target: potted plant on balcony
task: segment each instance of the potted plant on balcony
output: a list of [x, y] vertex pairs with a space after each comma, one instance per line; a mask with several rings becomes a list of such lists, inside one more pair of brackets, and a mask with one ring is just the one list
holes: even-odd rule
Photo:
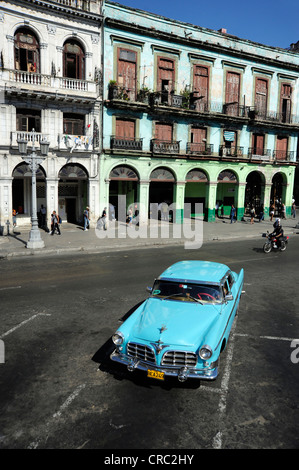
[[137, 100], [143, 103], [148, 104], [149, 104], [149, 96], [151, 92], [151, 91], [148, 87], [144, 86], [142, 86], [142, 87], [139, 91], [137, 96]]
[[185, 86], [184, 90], [181, 90], [180, 93], [181, 97], [182, 95], [182, 108], [189, 109], [190, 105], [190, 91], [189, 86]]
[[117, 99], [118, 95], [118, 86], [116, 81], [114, 80], [110, 80], [108, 86], [108, 99], [110, 100]]

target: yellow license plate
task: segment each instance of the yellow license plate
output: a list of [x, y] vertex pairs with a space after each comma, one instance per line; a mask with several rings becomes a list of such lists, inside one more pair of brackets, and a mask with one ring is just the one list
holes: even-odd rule
[[149, 370], [148, 368], [147, 375], [147, 376], [151, 378], [155, 378], [160, 380], [164, 380], [164, 372], [162, 372], [154, 370]]

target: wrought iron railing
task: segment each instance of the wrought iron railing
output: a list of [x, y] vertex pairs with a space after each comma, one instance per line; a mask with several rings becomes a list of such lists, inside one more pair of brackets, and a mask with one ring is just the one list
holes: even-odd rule
[[180, 141], [165, 141], [156, 139], [152, 139], [151, 142], [151, 150], [153, 153], [172, 154], [178, 154], [180, 151]]
[[248, 157], [251, 159], [255, 160], [270, 161], [272, 157], [271, 156], [271, 151], [272, 150], [268, 149], [253, 147], [249, 147], [248, 150]]
[[142, 151], [143, 147], [143, 139], [141, 138], [137, 138], [131, 139], [122, 137], [112, 136], [111, 135], [110, 142], [110, 148], [112, 149], [127, 150], [137, 150]]
[[243, 157], [244, 155], [244, 147], [236, 146], [226, 147], [225, 145], [221, 145], [219, 148], [219, 156], [224, 157]]
[[283, 161], [285, 162], [294, 161], [294, 156], [295, 152], [293, 151], [278, 150], [274, 150], [273, 153], [273, 157], [276, 162]]
[[208, 144], [204, 142], [200, 143], [187, 143], [186, 149], [188, 154], [194, 154], [209, 155], [213, 154], [214, 148], [213, 144]]

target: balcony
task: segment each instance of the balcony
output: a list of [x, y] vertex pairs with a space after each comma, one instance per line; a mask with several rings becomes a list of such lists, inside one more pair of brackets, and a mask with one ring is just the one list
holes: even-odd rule
[[223, 106], [223, 114], [234, 117], [248, 117], [248, 108], [245, 106], [241, 106], [237, 103], [225, 103]]
[[130, 139], [128, 138], [111, 136], [110, 143], [110, 148], [114, 150], [127, 150], [142, 151], [143, 147], [143, 140], [142, 138], [136, 139]]
[[204, 142], [200, 143], [187, 143], [187, 144], [186, 148], [187, 154], [198, 155], [204, 155], [202, 156], [208, 155], [212, 155], [214, 151], [214, 147], [213, 144], [208, 144]]
[[152, 139], [151, 142], [151, 150], [153, 154], [179, 154], [180, 152], [180, 141], [164, 141], [156, 139]]
[[[11, 147], [17, 147], [18, 145], [18, 141], [20, 140], [24, 140], [28, 143], [27, 147], [29, 151], [32, 147], [33, 143], [33, 136], [32, 132], [18, 131], [15, 132], [11, 132], [11, 139], [10, 143]], [[49, 134], [39, 132], [35, 132], [34, 135], [35, 136], [34, 140], [34, 144], [36, 144], [36, 142], [39, 146], [41, 141], [48, 141], [49, 143]]]
[[244, 147], [236, 146], [226, 147], [223, 145], [222, 144], [219, 148], [219, 155], [220, 157], [229, 158], [243, 158], [244, 156]]
[[299, 125], [299, 115], [294, 115], [288, 112], [278, 113], [280, 112], [262, 110], [255, 107], [248, 107], [248, 115], [251, 120], [260, 121], [258, 120], [266, 121], [274, 123], [283, 124], [292, 124]]
[[273, 153], [273, 157], [274, 161], [278, 164], [280, 163], [295, 162], [294, 158], [295, 152], [293, 151], [278, 150], [274, 150]]
[[[83, 92], [87, 96], [93, 94], [94, 96], [97, 92], [96, 82], [65, 77], [60, 77], [32, 72], [4, 69], [2, 75], [3, 82], [6, 82], [6, 91], [10, 92], [19, 90], [23, 94], [25, 91], [38, 94], [43, 92], [52, 93], [53, 95], [53, 89], [57, 94], [57, 90], [65, 91], [81, 97]], [[14, 90], [11, 90], [12, 86]]]
[[91, 152], [94, 148], [94, 144], [93, 137], [89, 135], [78, 135], [58, 134], [58, 151], [67, 151], [71, 153], [86, 152]]
[[252, 147], [248, 148], [248, 158], [253, 161], [268, 162], [272, 161], [271, 151], [270, 149], [266, 149], [260, 148], [259, 148]]

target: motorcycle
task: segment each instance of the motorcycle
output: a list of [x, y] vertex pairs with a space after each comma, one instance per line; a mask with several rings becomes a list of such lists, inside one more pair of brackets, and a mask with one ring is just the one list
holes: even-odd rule
[[276, 250], [285, 251], [287, 247], [289, 236], [283, 236], [280, 241], [280, 247], [277, 243], [277, 238], [271, 234], [270, 235], [268, 231], [264, 234], [261, 236], [269, 238], [268, 239], [268, 241], [266, 241], [263, 247], [263, 251], [266, 253], [271, 253], [272, 249]]

